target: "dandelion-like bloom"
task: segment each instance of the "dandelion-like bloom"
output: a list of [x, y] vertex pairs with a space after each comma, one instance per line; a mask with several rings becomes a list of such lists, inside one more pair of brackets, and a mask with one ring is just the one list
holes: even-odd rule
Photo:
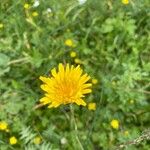
[[34, 138], [33, 141], [34, 144], [40, 144], [42, 140], [41, 137], [38, 136]]
[[119, 121], [115, 119], [113, 120], [112, 120], [110, 124], [112, 127], [112, 128], [117, 129], [119, 128]]
[[96, 103], [89, 103], [88, 105], [88, 109], [91, 110], [96, 110]]
[[8, 126], [8, 124], [6, 122], [2, 121], [0, 123], [0, 130], [7, 130]]
[[74, 47], [75, 46], [73, 41], [71, 39], [67, 39], [65, 42], [65, 45], [69, 47]]
[[92, 79], [92, 83], [95, 84], [99, 83], [98, 82], [98, 80], [96, 79]]
[[122, 2], [124, 5], [128, 5], [129, 4], [129, 0], [122, 0]]
[[76, 54], [77, 55], [75, 51], [71, 51], [70, 53], [70, 57], [74, 58], [75, 56], [76, 58]]
[[11, 145], [15, 145], [17, 142], [17, 141], [16, 137], [12, 136], [11, 138], [10, 136], [9, 142]]
[[30, 4], [26, 3], [25, 2], [24, 7], [25, 9], [29, 9], [30, 8]]
[[87, 82], [90, 78], [91, 77], [86, 74], [82, 75], [83, 71], [78, 64], [77, 68], [72, 65], [70, 66], [68, 63], [65, 67], [63, 64], [59, 64], [58, 69], [58, 73], [55, 68], [51, 70], [52, 77], [46, 77], [40, 76], [40, 80], [41, 80], [45, 83], [41, 85], [41, 88], [46, 92], [45, 97], [41, 98], [40, 101], [43, 105], [49, 104], [48, 108], [61, 106], [59, 105], [63, 104], [75, 103], [78, 105], [86, 106], [86, 102], [81, 98], [85, 97], [85, 94], [91, 93], [92, 90], [91, 89], [92, 84]]
[[2, 23], [0, 23], [0, 29], [4, 28], [4, 24]]
[[34, 11], [32, 14], [33, 17], [37, 17], [39, 15], [38, 12]]

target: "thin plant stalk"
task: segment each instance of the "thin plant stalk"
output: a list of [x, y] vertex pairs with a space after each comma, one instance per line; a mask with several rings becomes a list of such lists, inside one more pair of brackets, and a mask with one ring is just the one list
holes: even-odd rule
[[76, 120], [75, 121], [74, 109], [71, 103], [70, 105], [71, 119], [71, 130], [72, 128], [75, 132], [75, 137], [79, 145], [81, 150], [84, 150], [83, 146], [78, 136], [78, 130]]

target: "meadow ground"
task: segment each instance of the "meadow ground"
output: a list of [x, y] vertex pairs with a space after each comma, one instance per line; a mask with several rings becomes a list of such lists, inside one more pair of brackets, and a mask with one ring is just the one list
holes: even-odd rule
[[[0, 0], [0, 150], [95, 150], [108, 150], [117, 149], [118, 145], [125, 143], [127, 150], [149, 150], [150, 146], [150, 130], [150, 59], [150, 4], [149, 0], [58, 0], [30, 0], [26, 1], [20, 0]], [[80, 66], [83, 70], [83, 75], [86, 73], [92, 78], [90, 79], [86, 76], [80, 76], [81, 72]], [[49, 93], [48, 97], [43, 98], [41, 104], [40, 99], [45, 96], [43, 89]], [[81, 65], [77, 68], [67, 69], [68, 64], [76, 66]], [[40, 88], [43, 80], [46, 84]]]

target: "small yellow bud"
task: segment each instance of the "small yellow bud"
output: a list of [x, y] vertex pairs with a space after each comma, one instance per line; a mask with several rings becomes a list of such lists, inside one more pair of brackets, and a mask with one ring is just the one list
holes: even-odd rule
[[75, 53], [77, 52], [72, 51], [70, 53], [70, 57], [74, 58], [74, 56], [75, 58], [77, 54]]
[[95, 84], [99, 83], [98, 82], [98, 80], [96, 79], [92, 79], [92, 83]]
[[70, 29], [65, 30], [68, 32], [70, 32]]
[[125, 5], [129, 4], [129, 0], [122, 0], [122, 3]]
[[117, 129], [119, 128], [119, 121], [115, 119], [113, 120], [112, 120], [110, 124], [112, 127], [112, 128]]
[[124, 135], [127, 136], [129, 135], [129, 132], [128, 131], [124, 131]]
[[15, 145], [17, 142], [17, 141], [16, 137], [12, 136], [11, 138], [10, 136], [9, 142], [11, 145]]
[[24, 6], [25, 9], [29, 9], [30, 7], [31, 6], [27, 3], [25, 3]]
[[116, 86], [116, 82], [114, 81], [113, 80], [111, 84], [114, 86]]
[[69, 47], [74, 47], [74, 44], [72, 40], [71, 39], [67, 39], [65, 42], [65, 45]]
[[96, 103], [89, 103], [88, 105], [88, 109], [91, 110], [96, 110]]
[[4, 24], [2, 23], [0, 23], [0, 29], [4, 28]]
[[37, 17], [39, 15], [38, 12], [34, 11], [32, 14], [33, 17]]
[[77, 64], [81, 64], [83, 62], [79, 59], [77, 58], [73, 60], [75, 61], [74, 62]]
[[33, 141], [34, 144], [40, 144], [41, 142], [41, 137], [38, 136], [34, 138]]
[[130, 100], [130, 102], [129, 100], [130, 104], [134, 104], [134, 100]]
[[0, 130], [7, 130], [8, 124], [6, 122], [2, 121], [1, 123], [0, 121]]

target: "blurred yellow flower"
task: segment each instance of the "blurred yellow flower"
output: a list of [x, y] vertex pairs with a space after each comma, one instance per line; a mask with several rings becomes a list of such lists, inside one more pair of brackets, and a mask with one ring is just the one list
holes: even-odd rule
[[112, 128], [117, 129], [119, 128], [119, 121], [114, 119], [115, 120], [112, 120], [110, 124], [112, 127]]
[[65, 45], [69, 47], [74, 47], [74, 44], [72, 40], [71, 39], [67, 39], [65, 42]]
[[4, 24], [2, 23], [0, 23], [0, 29], [4, 28]]
[[88, 105], [88, 109], [91, 110], [96, 110], [96, 103], [89, 103]]
[[98, 82], [98, 80], [96, 79], [92, 79], [92, 83], [95, 84], [99, 83]]
[[60, 63], [58, 67], [58, 71], [57, 72], [55, 68], [51, 70], [52, 77], [46, 77], [40, 76], [40, 80], [41, 80], [45, 83], [41, 85], [41, 88], [46, 92], [45, 97], [41, 98], [40, 101], [43, 105], [49, 104], [48, 108], [55, 107], [57, 107], [62, 104], [76, 103], [77, 105], [81, 105], [86, 106], [86, 104], [84, 100], [81, 98], [83, 98], [85, 94], [91, 93], [92, 90], [91, 89], [92, 84], [87, 82], [90, 78], [91, 77], [87, 75], [89, 74], [83, 74], [83, 71], [78, 64], [77, 68], [72, 65], [66, 64], [66, 66]]
[[70, 53], [70, 57], [74, 58], [75, 56], [76, 58], [76, 54], [77, 55], [75, 51], [71, 51]]
[[24, 6], [25, 9], [29, 9], [30, 7], [31, 6], [27, 3], [25, 3]]
[[69, 32], [72, 30], [68, 29], [65, 31]]
[[111, 84], [114, 86], [116, 86], [116, 82], [114, 81], [113, 80]]
[[11, 138], [10, 136], [9, 142], [11, 145], [15, 145], [17, 142], [17, 141], [16, 137], [12, 136]]
[[34, 144], [40, 144], [41, 142], [41, 137], [38, 136], [34, 138], [33, 141]]
[[129, 4], [129, 0], [122, 0], [122, 3], [126, 5]]
[[130, 104], [134, 104], [134, 100], [130, 100], [130, 102], [129, 100]]
[[126, 131], [124, 131], [124, 135], [127, 136], [129, 135], [129, 133], [126, 129]]
[[39, 15], [38, 12], [34, 11], [32, 14], [33, 17], [37, 17]]
[[0, 130], [7, 130], [8, 124], [6, 122], [2, 121], [0, 123]]
[[80, 59], [76, 58], [75, 57], [74, 62], [77, 64], [81, 64], [82, 62]]

